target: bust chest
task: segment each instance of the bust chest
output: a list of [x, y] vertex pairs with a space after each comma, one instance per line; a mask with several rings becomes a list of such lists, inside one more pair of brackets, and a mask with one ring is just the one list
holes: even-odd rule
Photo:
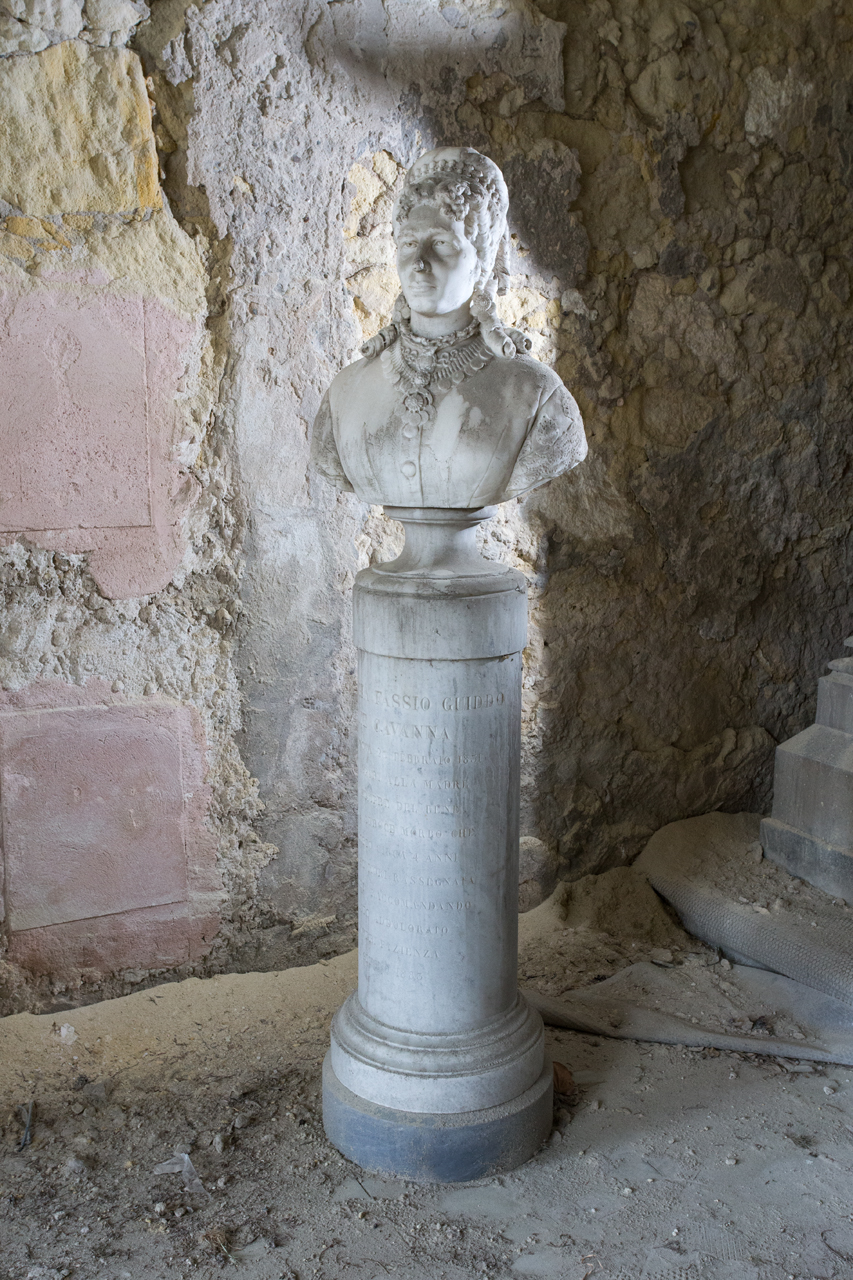
[[520, 449], [538, 407], [542, 387], [519, 376], [522, 371], [516, 361], [493, 359], [454, 383], [444, 380], [430, 385], [433, 413], [418, 415], [407, 412], [404, 400], [413, 388], [396, 376], [391, 350], [378, 359], [358, 362], [343, 371], [334, 382], [330, 394], [336, 443], [341, 463], [357, 495], [364, 501], [386, 505], [436, 507], [477, 507], [499, 501], [509, 482]]

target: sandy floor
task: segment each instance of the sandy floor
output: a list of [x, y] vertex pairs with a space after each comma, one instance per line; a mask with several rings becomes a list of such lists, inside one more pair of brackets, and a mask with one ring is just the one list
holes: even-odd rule
[[[341, 1158], [324, 1140], [319, 1110], [319, 1071], [332, 1013], [356, 981], [352, 954], [309, 968], [185, 981], [55, 1016], [15, 1015], [0, 1024], [3, 1141], [0, 1145], [0, 1280], [132, 1280], [216, 1276], [236, 1269], [249, 1279], [457, 1280], [462, 1277], [550, 1277], [554, 1280], [848, 1280], [853, 1274], [853, 1070], [602, 1039], [565, 1032], [549, 1034], [551, 1053], [574, 1071], [577, 1093], [559, 1103], [555, 1133], [537, 1158], [515, 1173], [465, 1187], [425, 1187], [370, 1178]], [[626, 871], [579, 884], [520, 920], [522, 980], [550, 994], [609, 975], [632, 960], [660, 958], [684, 972], [718, 958], [682, 932], [655, 899], [644, 900]], [[203, 1186], [186, 1189], [182, 1174], [153, 1172], [177, 1150], [187, 1152]], [[20, 1152], [23, 1112], [33, 1098], [32, 1142]]]

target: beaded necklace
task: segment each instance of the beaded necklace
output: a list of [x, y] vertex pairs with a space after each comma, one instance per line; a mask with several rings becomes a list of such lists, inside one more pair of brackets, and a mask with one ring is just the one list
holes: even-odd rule
[[461, 330], [434, 338], [413, 334], [409, 320], [397, 321], [397, 339], [382, 353], [381, 360], [389, 379], [401, 388], [404, 414], [404, 435], [410, 436], [435, 418], [435, 405], [431, 385], [442, 383], [456, 385], [470, 374], [483, 368], [492, 357], [480, 334], [480, 322], [476, 319]]

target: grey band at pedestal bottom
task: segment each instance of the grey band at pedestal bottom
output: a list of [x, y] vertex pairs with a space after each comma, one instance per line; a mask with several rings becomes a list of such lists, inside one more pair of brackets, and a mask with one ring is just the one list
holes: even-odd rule
[[516, 1168], [536, 1154], [551, 1132], [553, 1104], [553, 1067], [546, 1055], [541, 1075], [533, 1086], [507, 1104], [475, 1111], [440, 1114], [403, 1112], [368, 1102], [342, 1086], [333, 1072], [328, 1054], [323, 1067], [323, 1122], [328, 1139], [342, 1153], [368, 1172], [420, 1182], [456, 1183], [473, 1181]]

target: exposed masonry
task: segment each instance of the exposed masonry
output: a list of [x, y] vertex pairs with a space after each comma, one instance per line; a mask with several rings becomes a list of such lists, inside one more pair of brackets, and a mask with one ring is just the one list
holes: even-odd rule
[[[561, 2], [411, 6], [213, 0], [205, 6], [55, 3], [0, 2], [0, 71], [32, 87], [77, 67], [63, 137], [82, 149], [98, 113], [149, 97], [155, 113], [122, 116], [135, 141], [106, 160], [87, 207], [29, 203], [16, 158], [44, 138], [44, 119], [19, 119], [0, 147], [0, 280], [19, 299], [77, 284], [107, 297], [130, 285], [192, 331], [174, 389], [175, 420], [151, 436], [163, 467], [156, 572], [123, 596], [143, 560], [125, 549], [108, 580], [103, 548], [68, 527], [13, 529], [1, 556], [0, 684], [18, 697], [45, 681], [78, 690], [100, 680], [109, 698], [193, 707], [205, 732], [209, 803], [203, 823], [216, 848], [222, 924], [202, 967], [264, 967], [298, 962], [351, 945], [355, 902], [354, 750], [356, 705], [348, 603], [355, 571], [399, 546], [399, 528], [309, 475], [308, 432], [323, 386], [388, 317], [396, 288], [387, 220], [396, 183], [417, 152], [438, 143], [469, 143], [495, 157], [509, 181], [515, 256], [504, 316], [527, 331], [580, 401], [592, 446], [584, 468], [501, 513], [484, 536], [489, 552], [524, 571], [533, 607], [525, 670], [522, 823], [526, 905], [559, 874], [574, 876], [627, 861], [663, 822], [713, 809], [768, 809], [773, 745], [811, 722], [814, 682], [849, 630], [849, 515], [853, 125], [850, 9], [834, 2], [788, 6], [784, 25], [770, 1], [705, 5]], [[8, 965], [3, 997], [18, 1007], [91, 989], [117, 992], [151, 979], [148, 967], [35, 981]]]

